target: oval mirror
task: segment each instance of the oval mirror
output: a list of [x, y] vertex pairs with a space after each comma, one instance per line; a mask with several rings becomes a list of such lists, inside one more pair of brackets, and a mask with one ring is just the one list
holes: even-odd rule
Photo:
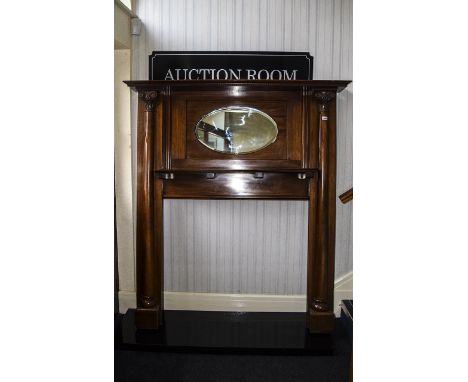
[[241, 154], [250, 153], [262, 149], [275, 142], [278, 134], [278, 130], [276, 122], [267, 114], [259, 110], [253, 108], [232, 106], [215, 110], [204, 116], [197, 124], [195, 130], [198, 140], [204, 145], [210, 149], [219, 152], [231, 154]]

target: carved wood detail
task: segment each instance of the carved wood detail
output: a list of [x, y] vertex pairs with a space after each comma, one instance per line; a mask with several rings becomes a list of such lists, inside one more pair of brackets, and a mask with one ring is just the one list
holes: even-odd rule
[[336, 96], [336, 92], [332, 92], [327, 90], [322, 90], [318, 91], [314, 91], [313, 93], [315, 98], [316, 98], [319, 100], [321, 104], [327, 104]]
[[141, 98], [145, 105], [145, 111], [149, 112], [153, 112], [155, 104], [161, 92], [161, 90], [154, 90], [152, 91], [144, 91], [140, 93], [139, 94], [140, 99]]

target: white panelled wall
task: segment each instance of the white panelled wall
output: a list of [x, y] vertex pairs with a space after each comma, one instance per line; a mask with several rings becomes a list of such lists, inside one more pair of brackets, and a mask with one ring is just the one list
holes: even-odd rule
[[[306, 288], [306, 220], [307, 202], [293, 201], [208, 201], [166, 200], [164, 205], [165, 221], [165, 291], [180, 292], [304, 295]], [[141, 34], [133, 37], [132, 79], [139, 80], [148, 79], [148, 55], [154, 50], [217, 50], [308, 51], [314, 58], [314, 79], [352, 79], [352, 0], [136, 0], [134, 11], [142, 22]], [[337, 195], [352, 187], [352, 86], [338, 95], [338, 121]], [[337, 198], [336, 272], [338, 278], [352, 271], [352, 203], [342, 205]], [[119, 278], [134, 281], [135, 269], [119, 270]], [[136, 142], [136, 113], [132, 113], [132, 145]], [[136, 96], [132, 94], [132, 108], [135, 112]], [[123, 307], [133, 305], [124, 301]], [[125, 300], [125, 290], [121, 299]]]
[[274, 294], [305, 294], [306, 286], [307, 201], [265, 201], [243, 200], [231, 201], [215, 200], [209, 201], [169, 200], [165, 202], [164, 211], [167, 224], [165, 228], [165, 248], [167, 255], [165, 259], [165, 291], [189, 291], [194, 292]]

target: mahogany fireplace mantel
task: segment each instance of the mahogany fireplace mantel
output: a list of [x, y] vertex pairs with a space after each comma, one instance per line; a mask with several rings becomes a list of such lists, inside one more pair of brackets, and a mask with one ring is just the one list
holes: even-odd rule
[[[163, 323], [163, 198], [216, 199], [284, 199], [309, 201], [308, 222], [307, 288], [306, 324], [310, 332], [331, 332], [334, 324], [334, 270], [336, 179], [336, 94], [345, 88], [351, 81], [125, 81], [127, 85], [138, 93], [137, 168], [137, 294], [136, 325], [143, 329], [158, 329]], [[277, 128], [276, 141], [256, 151], [243, 154], [223, 153], [212, 150], [201, 143], [195, 132], [196, 124], [213, 111], [228, 107], [249, 107], [271, 117]]]

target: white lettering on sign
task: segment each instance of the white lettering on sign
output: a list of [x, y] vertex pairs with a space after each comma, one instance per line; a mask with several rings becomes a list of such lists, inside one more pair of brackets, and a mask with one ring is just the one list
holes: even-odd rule
[[173, 76], [172, 75], [171, 70], [169, 69], [165, 77], [165, 80], [174, 80]]
[[[194, 71], [198, 74], [198, 70], [196, 69], [191, 69], [189, 72], [189, 78], [188, 78], [189, 80], [198, 79], [198, 76], [196, 78], [192, 78], [192, 72], [194, 72]], [[177, 80], [179, 80], [179, 77], [177, 77]]]
[[[282, 80], [282, 73], [278, 70], [272, 70], [270, 74], [270, 78], [273, 80]], [[277, 73], [276, 78], [275, 77], [275, 73]]]
[[241, 73], [241, 69], [237, 69], [237, 74], [235, 73], [233, 69], [229, 69], [230, 79], [240, 79]]
[[256, 71], [252, 69], [247, 69], [247, 78], [248, 80], [252, 80], [255, 79], [255, 75]]
[[296, 80], [296, 75], [298, 70], [281, 70], [275, 69], [270, 71], [266, 69], [262, 69], [258, 71], [253, 69], [221, 69], [203, 68], [199, 69], [195, 68], [190, 69], [184, 68], [174, 68], [168, 70], [164, 79], [173, 81], [178, 80], [240, 80], [242, 77], [248, 80]]
[[[217, 71], [217, 75], [216, 79], [224, 79], [224, 80], [228, 79], [229, 75], [228, 77], [228, 72], [226, 70], [222, 69], [221, 69]], [[221, 72], [224, 72], [224, 78], [221, 78], [220, 75]]]
[[287, 80], [296, 80], [296, 74], [297, 70], [293, 70], [291, 76], [292, 77], [288, 77], [288, 72], [287, 70], [283, 70], [284, 79]]
[[199, 72], [199, 74], [203, 74], [203, 75], [202, 79], [205, 80], [207, 79], [206, 75], [207, 75], [208, 72], [209, 74], [209, 69], [200, 69]]

